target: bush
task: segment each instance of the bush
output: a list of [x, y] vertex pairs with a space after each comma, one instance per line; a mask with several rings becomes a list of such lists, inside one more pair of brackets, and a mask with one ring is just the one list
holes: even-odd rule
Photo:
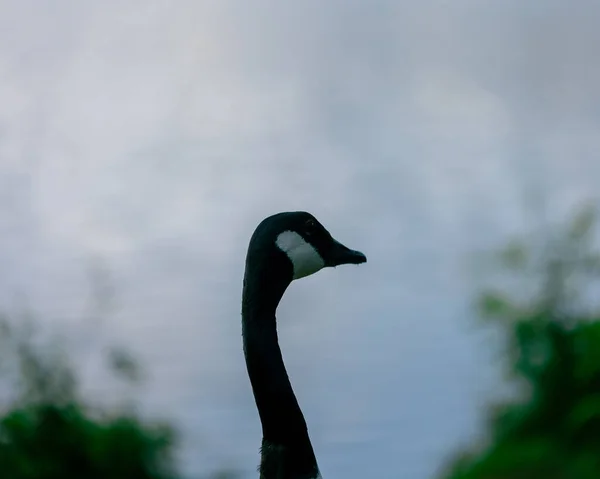
[[0, 421], [0, 469], [5, 479], [60, 479], [75, 478], [98, 479], [165, 479], [175, 477], [171, 458], [172, 432], [168, 427], [148, 426], [132, 416], [119, 416], [112, 418], [96, 418], [80, 404], [62, 405], [40, 403], [9, 411]]
[[[168, 479], [176, 477], [174, 461], [172, 455], [175, 438], [174, 430], [167, 424], [152, 424], [137, 417], [133, 412], [119, 413], [91, 407], [79, 394], [76, 374], [62, 348], [56, 343], [39, 341], [34, 333], [33, 322], [24, 317], [18, 322], [0, 318], [0, 342], [5, 376], [12, 379], [13, 398], [8, 400], [0, 414], [0, 476], [5, 479]], [[124, 350], [113, 350], [109, 358], [113, 371], [132, 382], [138, 377], [136, 364]]]
[[443, 476], [449, 479], [596, 479], [600, 476], [600, 312], [588, 303], [586, 293], [596, 286], [600, 258], [593, 250], [594, 209], [589, 208], [578, 215], [566, 232], [553, 241], [550, 250], [538, 248], [539, 258], [533, 258], [532, 249], [512, 246], [503, 252], [504, 264], [513, 272], [538, 274], [541, 286], [533, 299], [521, 300], [507, 292], [485, 291], [479, 301], [482, 316], [500, 328], [506, 340], [506, 355], [508, 370], [520, 393], [518, 399], [498, 404], [490, 408], [486, 446], [467, 449], [456, 456]]

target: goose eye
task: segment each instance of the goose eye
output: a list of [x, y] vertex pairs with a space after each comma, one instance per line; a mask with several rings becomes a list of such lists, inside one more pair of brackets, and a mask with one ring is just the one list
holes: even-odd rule
[[315, 232], [316, 228], [316, 224], [314, 220], [310, 219], [306, 221], [305, 226], [305, 233], [307, 236], [311, 236]]

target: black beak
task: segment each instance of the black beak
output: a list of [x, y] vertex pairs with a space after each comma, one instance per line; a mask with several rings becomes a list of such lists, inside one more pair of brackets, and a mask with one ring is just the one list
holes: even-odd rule
[[333, 267], [344, 264], [359, 264], [364, 263], [368, 260], [362, 252], [350, 249], [332, 238], [332, 244], [326, 259], [326, 265]]

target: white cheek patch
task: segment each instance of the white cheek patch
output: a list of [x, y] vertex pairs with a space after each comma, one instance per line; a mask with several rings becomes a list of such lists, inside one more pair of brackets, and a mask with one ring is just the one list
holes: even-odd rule
[[292, 231], [284, 231], [277, 237], [276, 244], [289, 258], [293, 265], [294, 274], [293, 279], [298, 279], [312, 274], [318, 271], [324, 267], [325, 263], [318, 251], [312, 245], [305, 241], [303, 237], [297, 233]]

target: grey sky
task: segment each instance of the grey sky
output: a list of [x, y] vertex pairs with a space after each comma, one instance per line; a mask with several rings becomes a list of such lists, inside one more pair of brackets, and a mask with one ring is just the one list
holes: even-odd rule
[[[146, 411], [178, 420], [185, 434], [185, 470], [193, 474], [228, 462], [253, 476], [261, 432], [241, 354], [239, 303], [244, 254], [249, 236], [260, 219], [274, 212], [301, 208], [313, 212], [342, 242], [366, 252], [369, 264], [326, 271], [293, 285], [279, 311], [285, 360], [309, 425], [324, 477], [429, 478], [449, 453], [476, 431], [479, 409], [495, 379], [479, 338], [469, 333], [472, 284], [465, 267], [469, 252], [496, 244], [529, 225], [532, 219], [523, 208], [533, 188], [545, 196], [548, 217], [559, 218], [580, 201], [595, 196], [600, 176], [600, 31], [600, 3], [593, 1], [315, 1], [68, 1], [0, 0], [0, 195], [3, 214], [0, 223], [0, 304], [9, 311], [23, 292], [41, 317], [68, 324], [80, 317], [88, 302], [87, 267], [94, 257], [105, 261], [118, 291], [118, 308], [102, 331], [76, 345], [81, 356], [113, 339], [131, 345], [152, 372], [143, 392]], [[89, 393], [115, 394], [93, 363], [83, 363]]]

